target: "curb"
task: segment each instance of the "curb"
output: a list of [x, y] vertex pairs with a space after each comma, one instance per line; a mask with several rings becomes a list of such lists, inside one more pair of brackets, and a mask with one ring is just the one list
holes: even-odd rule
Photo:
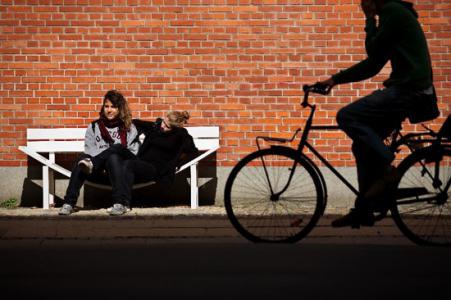
[[[70, 216], [57, 216], [57, 208], [46, 211], [39, 209], [29, 209], [6, 213], [0, 209], [0, 240], [18, 240], [22, 239], [35, 240], [109, 240], [132, 239], [240, 239], [244, 240], [231, 224], [222, 208], [213, 208], [194, 210], [187, 208], [169, 208], [135, 209], [130, 213], [123, 216], [115, 217], [109, 216], [104, 209], [92, 211], [81, 211]], [[322, 216], [319, 222], [306, 239], [320, 241], [326, 241], [335, 239], [374, 239], [378, 240], [385, 239], [407, 240], [400, 232], [390, 217], [377, 223], [372, 227], [364, 227], [360, 229], [342, 228], [338, 229], [330, 227], [330, 222], [339, 215], [335, 214], [327, 214]]]

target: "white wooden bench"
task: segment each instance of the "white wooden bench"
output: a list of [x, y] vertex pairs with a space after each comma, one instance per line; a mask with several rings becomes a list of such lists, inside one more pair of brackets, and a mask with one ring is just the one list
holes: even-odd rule
[[[86, 128], [29, 128], [27, 131], [27, 145], [18, 147], [21, 151], [43, 164], [42, 169], [43, 207], [45, 210], [54, 205], [55, 183], [55, 171], [67, 177], [71, 177], [71, 171], [55, 163], [55, 156], [59, 153], [78, 153], [84, 151], [84, 141]], [[219, 149], [219, 126], [206, 126], [204, 127], [185, 127], [193, 138], [196, 146], [201, 151], [200, 155], [188, 162], [178, 168], [176, 174], [190, 167], [191, 208], [198, 208], [198, 183], [197, 166], [200, 161]], [[86, 184], [105, 189], [111, 189], [111, 186], [94, 183], [87, 181]], [[146, 182], [148, 183], [134, 184], [134, 189], [143, 187], [155, 183], [153, 182]], [[49, 158], [47, 158], [40, 153], [47, 153]]]

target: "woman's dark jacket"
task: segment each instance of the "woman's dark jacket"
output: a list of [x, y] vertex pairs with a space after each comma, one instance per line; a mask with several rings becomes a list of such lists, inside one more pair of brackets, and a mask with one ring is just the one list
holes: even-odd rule
[[162, 119], [158, 118], [155, 122], [135, 119], [133, 123], [136, 127], [138, 131], [138, 135], [145, 134], [145, 139], [140, 147], [137, 155], [139, 159], [150, 163], [156, 167], [158, 179], [164, 181], [172, 181], [174, 177], [177, 166], [181, 165], [182, 161], [182, 156], [185, 157], [192, 158], [197, 154], [198, 150], [195, 145], [192, 137], [185, 128], [179, 127], [175, 127], [171, 130], [167, 132], [161, 131], [161, 125]]

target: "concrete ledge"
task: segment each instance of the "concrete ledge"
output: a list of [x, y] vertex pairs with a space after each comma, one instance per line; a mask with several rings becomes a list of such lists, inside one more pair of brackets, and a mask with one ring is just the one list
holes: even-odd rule
[[[106, 210], [84, 211], [68, 216], [57, 216], [57, 209], [44, 210], [40, 209], [32, 209], [0, 210], [0, 240], [98, 240], [121, 239], [177, 239], [184, 238], [194, 239], [235, 239], [246, 241], [235, 230], [228, 219], [223, 207], [210, 207], [193, 210], [189, 208], [178, 207], [171, 210], [166, 208], [136, 209], [124, 216], [114, 217], [107, 215]], [[390, 218], [386, 218], [372, 227], [363, 227], [359, 230], [348, 228], [335, 229], [330, 227], [330, 221], [338, 216], [329, 214], [322, 217], [318, 225], [302, 243], [306, 240], [310, 241], [323, 242], [339, 239], [357, 240], [366, 239], [380, 242], [385, 239], [400, 240], [404, 243], [409, 243], [407, 239], [403, 236]]]

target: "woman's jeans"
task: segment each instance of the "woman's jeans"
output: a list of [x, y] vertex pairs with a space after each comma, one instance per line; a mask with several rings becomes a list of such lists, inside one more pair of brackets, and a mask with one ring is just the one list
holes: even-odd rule
[[[118, 151], [119, 147], [111, 147], [94, 157], [84, 154], [80, 155], [76, 162], [71, 175], [64, 199], [64, 202], [74, 207], [79, 196], [80, 190], [86, 179], [95, 181], [96, 177], [102, 176], [103, 170], [106, 170], [112, 189], [112, 195], [113, 203], [120, 203], [129, 207], [123, 187], [123, 171], [125, 159], [122, 150]], [[88, 175], [82, 172], [78, 162], [86, 158], [90, 158], [93, 163], [93, 173]]]
[[395, 156], [384, 143], [384, 139], [388, 137], [395, 129], [399, 128], [402, 122], [407, 116], [409, 111], [413, 110], [413, 103], [418, 97], [418, 92], [403, 88], [395, 87], [389, 87], [384, 89], [375, 91], [371, 94], [356, 101], [342, 108], [337, 114], [337, 122], [339, 126], [353, 141], [352, 149], [356, 162], [359, 189], [361, 194], [365, 194], [376, 179], [380, 178], [393, 161]]

